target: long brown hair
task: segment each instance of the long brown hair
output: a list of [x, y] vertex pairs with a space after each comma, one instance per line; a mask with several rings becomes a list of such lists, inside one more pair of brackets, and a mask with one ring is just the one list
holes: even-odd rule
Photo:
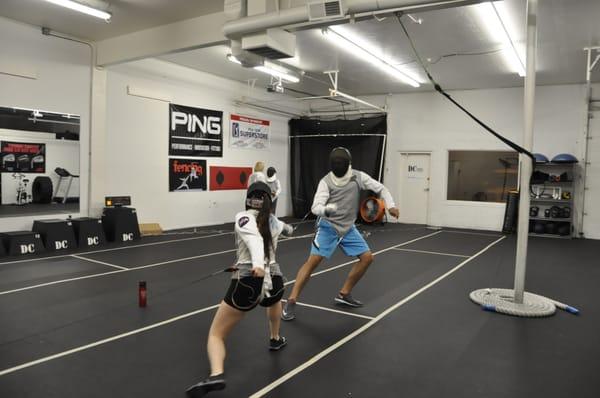
[[268, 194], [263, 194], [263, 204], [256, 218], [257, 222], [258, 229], [263, 239], [263, 244], [265, 256], [267, 260], [267, 266], [270, 261], [271, 248], [273, 247], [272, 235], [271, 233], [270, 226], [271, 204], [271, 200]]

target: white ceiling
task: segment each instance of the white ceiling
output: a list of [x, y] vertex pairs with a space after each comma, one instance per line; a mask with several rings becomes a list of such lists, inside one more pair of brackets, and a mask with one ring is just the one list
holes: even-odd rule
[[[583, 46], [600, 45], [600, 0], [544, 0], [539, 3], [538, 85], [579, 83], [585, 80], [585, 57]], [[340, 69], [340, 89], [356, 95], [378, 94], [432, 90], [428, 83], [416, 90], [399, 82], [352, 55], [340, 50], [325, 40], [317, 29], [297, 32], [297, 57], [289, 62], [307, 72], [300, 84], [288, 84], [288, 87], [317, 94], [325, 94], [329, 86], [327, 78], [321, 73], [326, 70]], [[403, 19], [422, 57], [434, 62], [444, 55], [459, 53], [485, 52], [499, 49], [499, 45], [490, 38], [472, 6], [427, 12], [417, 15], [423, 19], [423, 25], [412, 24], [408, 19]], [[449, 89], [468, 89], [513, 87], [522, 85], [523, 79], [508, 69], [500, 53], [445, 57], [430, 66], [430, 71], [442, 86]], [[419, 72], [425, 82], [425, 77], [418, 68], [408, 41], [395, 18], [389, 17], [382, 21], [373, 20], [358, 22], [349, 28], [370, 41], [379, 45], [385, 54]], [[258, 84], [266, 85], [269, 79], [259, 72], [243, 68], [226, 60], [227, 47], [220, 46], [164, 56], [160, 58], [176, 63], [239, 81], [255, 78], [259, 78]], [[505, 0], [512, 19], [519, 32], [515, 40], [523, 44], [525, 40], [525, 0]], [[600, 81], [600, 72], [594, 75], [595, 81]]]
[[[500, 53], [439, 57], [457, 53], [489, 52], [498, 49], [499, 45], [490, 38], [471, 6], [417, 14], [424, 20], [421, 26], [404, 19], [422, 57], [437, 62], [429, 66], [432, 73], [441, 85], [449, 89], [467, 89], [513, 87], [522, 85], [522, 79], [507, 68]], [[42, 0], [0, 0], [0, 15], [82, 38], [99, 40], [223, 10], [223, 0], [108, 0], [113, 17], [111, 24], [54, 5]], [[539, 2], [539, 18], [538, 85], [582, 83], [585, 76], [585, 55], [582, 47], [600, 44], [600, 0], [544, 0]], [[326, 94], [330, 83], [322, 71], [333, 69], [340, 69], [340, 90], [356, 95], [379, 94], [431, 90], [429, 83], [416, 90], [399, 82], [352, 55], [338, 49], [324, 39], [317, 29], [297, 32], [297, 56], [288, 62], [306, 72], [300, 83], [287, 86], [292, 89], [318, 94]], [[227, 48], [222, 45], [186, 52], [162, 56], [161, 59], [238, 81], [258, 78], [257, 85], [265, 86], [270, 78], [256, 71], [245, 69], [226, 60]], [[424, 77], [414, 61], [414, 55], [395, 17], [388, 17], [382, 21], [372, 20], [359, 22], [347, 27], [382, 48], [383, 52], [399, 63], [405, 63]], [[525, 0], [504, 0], [510, 13], [513, 23], [519, 28], [516, 41], [522, 44], [525, 38]], [[301, 0], [280, 0], [281, 5], [300, 5]], [[599, 67], [593, 79], [600, 82]]]
[[107, 23], [94, 17], [88, 16], [47, 2], [43, 0], [0, 0], [0, 15], [12, 19], [38, 26], [48, 27], [56, 31], [84, 39], [96, 41], [199, 16], [222, 11], [223, 7], [223, 0], [106, 0], [109, 5], [107, 10], [113, 14], [111, 22]]

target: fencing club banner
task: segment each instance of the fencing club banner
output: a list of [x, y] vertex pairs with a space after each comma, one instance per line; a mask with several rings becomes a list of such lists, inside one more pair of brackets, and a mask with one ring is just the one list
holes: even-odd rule
[[207, 175], [206, 160], [183, 159], [177, 158], [169, 158], [169, 192], [180, 191], [207, 191]]
[[41, 143], [28, 143], [0, 141], [0, 172], [45, 173], [45, 144]]
[[219, 111], [197, 108], [174, 104], [170, 104], [169, 113], [169, 156], [206, 157], [222, 157], [223, 149], [223, 135], [222, 131], [223, 119], [223, 112]]
[[238, 190], [247, 189], [249, 176], [252, 174], [252, 167], [237, 167], [215, 166], [210, 166], [210, 191], [219, 190]]
[[230, 143], [230, 147], [252, 149], [268, 149], [270, 146], [270, 137], [269, 133], [270, 125], [270, 121], [266, 120], [252, 118], [235, 114], [231, 114]]

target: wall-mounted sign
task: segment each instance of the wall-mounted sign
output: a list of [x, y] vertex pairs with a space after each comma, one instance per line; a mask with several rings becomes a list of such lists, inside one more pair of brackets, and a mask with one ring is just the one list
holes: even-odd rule
[[27, 143], [3, 141], [0, 144], [0, 172], [11, 172], [34, 173], [45, 173], [45, 144], [41, 143]]
[[169, 191], [207, 191], [206, 160], [185, 159], [175, 158], [169, 158]]
[[270, 121], [266, 120], [252, 118], [239, 115], [231, 114], [230, 143], [230, 147], [253, 149], [268, 149], [270, 145], [270, 137], [269, 133], [270, 125]]
[[210, 166], [210, 190], [236, 190], [247, 189], [248, 183], [248, 179], [252, 171], [252, 167], [237, 167], [215, 166]]
[[426, 176], [424, 172], [424, 168], [420, 166], [412, 164], [408, 164], [408, 173], [407, 178], [412, 179], [421, 179], [426, 178]]
[[197, 108], [173, 104], [170, 104], [169, 115], [169, 156], [176, 156], [201, 157], [222, 157], [223, 149], [223, 141], [222, 126], [223, 112], [219, 111]]

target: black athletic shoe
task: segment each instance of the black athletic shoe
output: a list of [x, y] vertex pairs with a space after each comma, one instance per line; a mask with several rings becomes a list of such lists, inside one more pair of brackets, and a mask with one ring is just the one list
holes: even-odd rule
[[294, 319], [295, 317], [295, 311], [296, 303], [297, 302], [288, 300], [285, 304], [282, 310], [282, 312], [281, 319], [285, 321], [290, 321]]
[[352, 307], [362, 307], [363, 303], [353, 298], [350, 293], [346, 294], [339, 293], [335, 298], [334, 301], [337, 303], [345, 305]]
[[211, 376], [204, 380], [192, 386], [186, 390], [187, 395], [192, 398], [197, 398], [202, 397], [211, 391], [222, 390], [226, 387], [226, 382], [223, 373], [219, 375]]
[[280, 335], [279, 339], [270, 339], [269, 350], [273, 351], [277, 351], [281, 349], [285, 346], [287, 345], [287, 340], [285, 337], [281, 336]]

